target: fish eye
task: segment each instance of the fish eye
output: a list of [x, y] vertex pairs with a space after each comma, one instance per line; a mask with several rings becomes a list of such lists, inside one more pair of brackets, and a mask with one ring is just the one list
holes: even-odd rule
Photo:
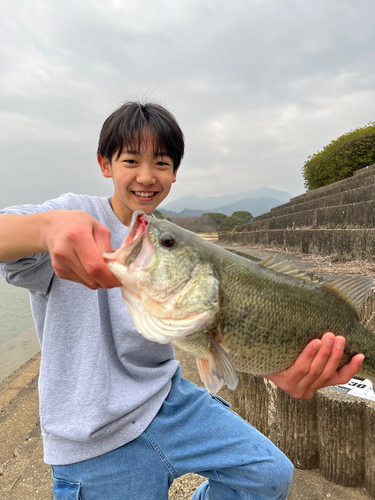
[[176, 241], [174, 236], [168, 233], [162, 233], [159, 238], [160, 243], [163, 247], [167, 248], [171, 248], [175, 245]]

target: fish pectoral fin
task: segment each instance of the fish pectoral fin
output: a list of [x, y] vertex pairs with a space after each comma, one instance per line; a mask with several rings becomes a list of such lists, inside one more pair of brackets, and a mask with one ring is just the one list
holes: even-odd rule
[[199, 358], [196, 360], [199, 373], [201, 378], [209, 392], [215, 395], [225, 383], [229, 389], [234, 390], [238, 384], [238, 378], [233, 364], [228, 355], [220, 345], [211, 339], [210, 352], [208, 360]]

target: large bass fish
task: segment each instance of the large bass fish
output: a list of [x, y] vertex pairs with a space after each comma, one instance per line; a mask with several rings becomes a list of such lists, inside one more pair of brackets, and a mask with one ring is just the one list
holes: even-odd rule
[[122, 284], [122, 294], [137, 329], [147, 340], [163, 343], [171, 342], [196, 357], [199, 373], [207, 389], [215, 394], [223, 384], [234, 390], [238, 382], [236, 371], [258, 374], [273, 373], [289, 367], [312, 339], [321, 337], [326, 332], [343, 335], [347, 340], [341, 365], [348, 363], [353, 355], [363, 352], [365, 359], [359, 374], [375, 382], [375, 336], [358, 322], [358, 311], [372, 287], [372, 279], [368, 277], [345, 277], [319, 284], [291, 267], [288, 263], [270, 259], [260, 263], [256, 263], [227, 251], [168, 221], [156, 219], [138, 211], [133, 214], [132, 224], [121, 248], [110, 254], [103, 254], [109, 268]]

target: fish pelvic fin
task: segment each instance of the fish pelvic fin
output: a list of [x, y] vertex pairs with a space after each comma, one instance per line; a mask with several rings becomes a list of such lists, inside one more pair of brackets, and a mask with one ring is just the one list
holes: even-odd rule
[[365, 300], [372, 288], [373, 282], [371, 277], [361, 276], [352, 276], [348, 277], [344, 277], [322, 283], [321, 286], [338, 296], [353, 308], [358, 318], [360, 313], [361, 308]]
[[199, 374], [207, 390], [212, 394], [216, 394], [225, 383], [229, 389], [234, 390], [238, 384], [238, 378], [233, 364], [228, 355], [218, 343], [211, 339], [210, 352], [208, 359], [197, 358], [196, 361]]
[[210, 368], [210, 364], [208, 359], [196, 358], [197, 367], [200, 377], [206, 388], [208, 392], [212, 394], [216, 394], [220, 390], [224, 383], [222, 379], [218, 377], [213, 373], [211, 372]]

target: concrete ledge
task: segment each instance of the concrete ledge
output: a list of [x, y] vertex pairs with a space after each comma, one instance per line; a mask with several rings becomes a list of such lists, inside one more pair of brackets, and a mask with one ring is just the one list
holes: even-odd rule
[[[269, 216], [260, 219], [255, 218], [253, 222], [237, 226], [236, 225], [235, 232], [249, 232], [263, 230], [306, 228], [328, 228], [332, 229], [337, 228], [371, 228], [375, 227], [375, 200], [365, 201], [344, 205], [328, 206], [324, 206], [324, 199], [320, 202], [321, 208], [297, 211], [282, 216], [279, 212], [264, 214]], [[374, 188], [374, 197], [375, 195], [375, 186]]]
[[313, 190], [298, 196], [291, 199], [292, 203], [302, 203], [305, 201], [323, 197], [339, 192], [358, 188], [365, 185], [374, 183], [373, 178], [375, 174], [375, 164], [363, 168], [354, 172], [353, 176], [333, 183]]
[[302, 203], [293, 203], [293, 198], [288, 204], [272, 208], [270, 212], [260, 215], [254, 218], [255, 221], [267, 219], [276, 215], [280, 216], [283, 215], [289, 215], [300, 211], [309, 210], [325, 207], [344, 205], [374, 200], [375, 198], [375, 172], [374, 174], [374, 183], [361, 186], [359, 188], [343, 191], [319, 198], [306, 201]]
[[333, 254], [337, 255], [344, 260], [364, 260], [375, 257], [375, 229], [307, 229], [285, 230], [271, 230], [244, 232], [238, 232], [219, 235], [219, 243], [224, 243], [245, 245], [252, 246], [262, 245], [270, 249], [328, 256]]

